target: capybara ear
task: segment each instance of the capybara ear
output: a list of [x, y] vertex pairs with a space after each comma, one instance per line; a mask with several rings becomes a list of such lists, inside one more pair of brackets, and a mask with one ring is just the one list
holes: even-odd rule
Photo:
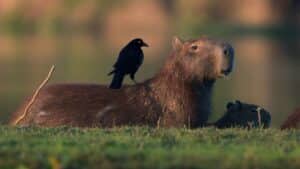
[[178, 51], [182, 49], [183, 44], [182, 40], [181, 40], [176, 36], [174, 36], [172, 42], [172, 46], [175, 51]]
[[239, 109], [242, 107], [242, 103], [238, 100], [235, 101], [238, 108]]

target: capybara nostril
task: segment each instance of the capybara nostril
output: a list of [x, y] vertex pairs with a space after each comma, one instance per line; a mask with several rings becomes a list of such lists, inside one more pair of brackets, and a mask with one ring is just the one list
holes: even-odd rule
[[222, 72], [224, 75], [227, 75], [232, 72], [234, 65], [234, 50], [232, 46], [228, 44], [226, 44], [223, 49], [224, 59], [223, 65]]
[[224, 47], [223, 51], [224, 55], [230, 57], [234, 57], [234, 51], [233, 47], [229, 44], [226, 44]]
[[226, 48], [223, 50], [223, 54], [226, 56], [228, 56], [229, 52], [228, 48]]

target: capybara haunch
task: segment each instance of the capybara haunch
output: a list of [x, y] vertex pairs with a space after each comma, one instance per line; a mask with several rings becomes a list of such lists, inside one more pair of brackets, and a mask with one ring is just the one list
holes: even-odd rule
[[223, 117], [213, 124], [215, 126], [218, 128], [240, 127], [245, 128], [253, 128], [260, 127], [268, 128], [270, 125], [271, 120], [271, 116], [269, 112], [262, 108], [256, 105], [252, 104], [245, 103], [240, 101], [237, 101], [233, 102], [229, 102], [227, 105], [227, 109]]
[[281, 129], [292, 129], [292, 128], [296, 129], [300, 129], [300, 108], [296, 109], [293, 113], [288, 116], [288, 117], [281, 126]]
[[[154, 77], [139, 84], [128, 86], [124, 86], [119, 90], [113, 90], [106, 87], [108, 85], [76, 84], [59, 84], [46, 86], [42, 89], [29, 109], [27, 114], [23, 119], [19, 121], [18, 125], [58, 126], [63, 125], [83, 127], [108, 127], [124, 125], [145, 125], [167, 127], [181, 127], [185, 126], [194, 128], [205, 124], [211, 111], [211, 96], [215, 80], [219, 78], [227, 75], [231, 72], [233, 67], [234, 53], [232, 46], [225, 42], [204, 37], [194, 40], [182, 41], [177, 38], [173, 39], [173, 49], [162, 68]], [[11, 116], [10, 124], [16, 124], [16, 120], [24, 114], [24, 107], [29, 103], [26, 100], [22, 107]]]

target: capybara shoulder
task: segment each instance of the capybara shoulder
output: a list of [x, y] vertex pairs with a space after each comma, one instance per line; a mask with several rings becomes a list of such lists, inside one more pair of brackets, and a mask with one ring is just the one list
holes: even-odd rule
[[265, 110], [265, 109], [253, 104], [250, 104], [239, 101], [234, 101], [236, 102], [230, 102], [226, 105], [227, 109], [223, 117], [221, 118], [216, 122], [215, 121], [215, 126], [219, 128], [239, 127], [246, 128], [253, 128], [262, 126], [265, 128], [269, 127], [270, 125], [271, 120], [271, 116], [269, 112]]

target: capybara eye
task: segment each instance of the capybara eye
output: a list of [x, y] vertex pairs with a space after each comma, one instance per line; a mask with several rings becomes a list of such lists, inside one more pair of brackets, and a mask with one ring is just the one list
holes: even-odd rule
[[192, 50], [197, 50], [198, 48], [198, 46], [197, 45], [193, 45], [191, 46]]

